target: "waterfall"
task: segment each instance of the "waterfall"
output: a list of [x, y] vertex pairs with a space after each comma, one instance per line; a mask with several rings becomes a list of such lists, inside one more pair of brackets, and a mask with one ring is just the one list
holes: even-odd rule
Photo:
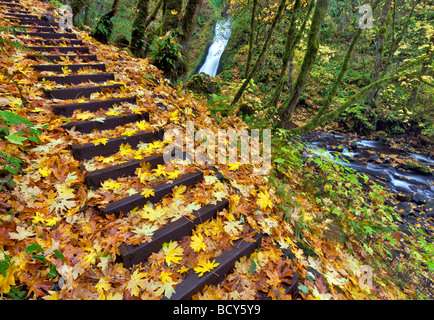
[[215, 29], [215, 33], [212, 45], [209, 47], [207, 56], [204, 63], [197, 73], [205, 72], [211, 76], [216, 76], [219, 64], [220, 58], [228, 42], [231, 33], [231, 29], [232, 23], [230, 20], [219, 20], [216, 24]]

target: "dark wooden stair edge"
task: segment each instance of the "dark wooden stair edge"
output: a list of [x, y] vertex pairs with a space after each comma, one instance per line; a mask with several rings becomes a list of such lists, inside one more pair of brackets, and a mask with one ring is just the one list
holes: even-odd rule
[[105, 72], [106, 70], [105, 64], [101, 63], [93, 63], [95, 64], [89, 63], [82, 63], [84, 64], [79, 64], [59, 65], [55, 64], [37, 65], [32, 65], [31, 67], [36, 71], [41, 72], [46, 71], [59, 73], [63, 73], [62, 68], [63, 67], [68, 67], [72, 72], [76, 72], [82, 68], [87, 68], [99, 70]]
[[[165, 163], [164, 154], [159, 155], [154, 155], [141, 159], [134, 159], [122, 164], [110, 166], [105, 168], [93, 171], [87, 173], [86, 180], [88, 187], [97, 188], [101, 187], [101, 182], [105, 180], [112, 179], [116, 179], [121, 177], [130, 176], [134, 174], [136, 169], [139, 168], [141, 163], [148, 163], [152, 169], [156, 168], [160, 164]], [[173, 149], [171, 155], [173, 160], [175, 158], [179, 155], [179, 148], [175, 148], [178, 150]], [[182, 160], [186, 160], [188, 155], [184, 152], [182, 155]], [[80, 165], [80, 170], [85, 171], [84, 165]]]
[[180, 178], [175, 180], [171, 183], [164, 182], [157, 185], [154, 189], [154, 195], [146, 198], [139, 193], [133, 195], [114, 202], [108, 204], [106, 208], [102, 209], [102, 213], [106, 215], [115, 214], [113, 215], [119, 216], [122, 214], [126, 214], [130, 211], [137, 207], [142, 206], [149, 202], [153, 203], [157, 203], [165, 195], [171, 192], [174, 187], [179, 185], [183, 185], [187, 187], [195, 185], [198, 182], [203, 180], [203, 172], [197, 170], [196, 172], [184, 175]]
[[97, 112], [100, 108], [107, 109], [111, 107], [116, 104], [119, 104], [123, 102], [126, 102], [134, 104], [137, 103], [137, 99], [135, 95], [134, 97], [124, 98], [118, 98], [102, 100], [93, 101], [81, 103], [63, 104], [56, 105], [52, 105], [53, 111], [56, 115], [71, 116], [75, 110], [81, 109], [83, 112], [86, 111]]
[[86, 87], [66, 88], [60, 89], [44, 90], [47, 96], [52, 98], [61, 100], [78, 99], [81, 97], [90, 97], [92, 93], [101, 92], [104, 90], [109, 90], [114, 91], [118, 90], [123, 87], [123, 84], [117, 84], [113, 85], [99, 86]]
[[101, 121], [91, 120], [76, 122], [71, 122], [66, 124], [62, 126], [64, 130], [69, 130], [75, 127], [75, 131], [78, 131], [82, 133], [91, 133], [93, 129], [102, 130], [107, 130], [116, 128], [118, 126], [133, 122], [145, 120], [145, 121], [149, 121], [149, 114], [150, 113], [146, 112], [141, 114], [129, 114], [122, 116], [108, 117]]
[[228, 207], [229, 202], [226, 198], [214, 204], [209, 204], [191, 213], [196, 217], [192, 220], [186, 217], [182, 217], [168, 224], [154, 232], [151, 242], [149, 242], [138, 245], [133, 245], [121, 244], [120, 248], [123, 264], [127, 268], [144, 261], [154, 252], [158, 252], [163, 244], [164, 243], [170, 241], [178, 241], [183, 237], [191, 234], [192, 230], [198, 225], [216, 216], [217, 212], [222, 210]]
[[144, 132], [140, 133], [127, 137], [123, 137], [115, 138], [108, 140], [106, 144], [100, 144], [95, 146], [94, 144], [90, 143], [83, 145], [78, 145], [72, 144], [72, 148], [74, 157], [78, 160], [86, 160], [90, 159], [95, 156], [107, 156], [116, 153], [122, 143], [128, 143], [132, 147], [134, 147], [141, 142], [148, 143], [157, 140], [162, 140], [164, 136], [164, 129], [159, 129], [152, 132]]
[[164, 159], [163, 155], [156, 155], [137, 160], [132, 160], [125, 163], [120, 164], [97, 170], [90, 172], [86, 175], [86, 180], [88, 187], [97, 188], [101, 187], [101, 182], [105, 180], [112, 179], [116, 179], [120, 177], [128, 176], [133, 175], [136, 170], [140, 165], [141, 163], [146, 162], [150, 163], [151, 168], [156, 168], [160, 164], [164, 164]]
[[69, 57], [70, 60], [74, 60], [75, 58], [79, 58], [85, 61], [95, 61], [98, 63], [99, 61], [96, 55], [88, 54], [79, 55], [69, 54], [64, 55], [36, 54], [30, 54], [26, 56], [28, 57], [26, 58], [36, 60], [38, 59], [54, 63], [57, 61], [61, 61], [62, 56], [63, 57]]
[[69, 85], [77, 85], [82, 83], [86, 83], [90, 81], [94, 83], [101, 83], [115, 79], [114, 73], [98, 73], [96, 74], [82, 74], [78, 75], [58, 76], [39, 76], [37, 81], [43, 81], [43, 80], [55, 82], [56, 84]]
[[260, 247], [261, 241], [261, 235], [257, 233], [253, 238], [255, 241], [251, 242], [241, 239], [234, 241], [233, 248], [234, 249], [225, 251], [215, 259], [215, 262], [220, 264], [211, 272], [209, 272], [200, 277], [192, 269], [185, 279], [175, 287], [175, 292], [170, 299], [164, 297], [163, 300], [185, 300], [191, 299], [193, 295], [199, 292], [207, 285], [214, 285], [224, 280], [226, 275], [233, 269], [235, 262], [244, 256], [250, 256], [256, 248]]

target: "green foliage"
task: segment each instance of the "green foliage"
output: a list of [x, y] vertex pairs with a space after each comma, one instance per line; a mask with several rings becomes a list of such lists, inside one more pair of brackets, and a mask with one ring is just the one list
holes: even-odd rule
[[[40, 142], [38, 135], [41, 132], [35, 128], [28, 119], [26, 119], [10, 111], [0, 111], [0, 139], [1, 139], [19, 147], [24, 146], [24, 142], [29, 141], [37, 143]], [[19, 169], [21, 168], [22, 161], [15, 156], [14, 156], [7, 150], [0, 150], [0, 169], [6, 171], [11, 174], [17, 174]], [[16, 132], [11, 132], [11, 129], [24, 124], [26, 128]]]
[[59, 8], [64, 5], [63, 3], [57, 0], [50, 0], [49, 3], [50, 4], [57, 8]]
[[[60, 259], [64, 264], [66, 260], [64, 256], [58, 249], [48, 251], [43, 249], [42, 246], [36, 243], [31, 243], [25, 250], [25, 259], [29, 260], [29, 263], [33, 265], [36, 269], [40, 270], [49, 269], [48, 278], [54, 278], [58, 277], [59, 273], [57, 271], [56, 266], [53, 262], [49, 262], [47, 258], [53, 258], [49, 256], [54, 255], [55, 259]], [[1, 251], [3, 257], [0, 261], [0, 275], [6, 278], [7, 271], [12, 267], [14, 263], [13, 259], [2, 250]], [[11, 285], [9, 292], [5, 293], [14, 300], [20, 300], [27, 292], [23, 290], [20, 290], [18, 286]]]
[[181, 46], [176, 38], [169, 32], [164, 35], [159, 37], [158, 36], [153, 39], [152, 43], [149, 48], [150, 50], [150, 57], [154, 65], [163, 71], [168, 76], [172, 78], [179, 72], [178, 68], [179, 64], [183, 61], [183, 57], [181, 53], [182, 46]]

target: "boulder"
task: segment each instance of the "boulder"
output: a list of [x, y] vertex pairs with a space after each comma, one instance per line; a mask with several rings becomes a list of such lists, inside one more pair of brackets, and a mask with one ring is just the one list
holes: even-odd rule
[[205, 73], [199, 73], [201, 74], [196, 74], [192, 76], [190, 80], [185, 84], [185, 88], [193, 92], [201, 95], [205, 95], [207, 97], [213, 94], [217, 94], [221, 93], [221, 88], [219, 82], [213, 77]]

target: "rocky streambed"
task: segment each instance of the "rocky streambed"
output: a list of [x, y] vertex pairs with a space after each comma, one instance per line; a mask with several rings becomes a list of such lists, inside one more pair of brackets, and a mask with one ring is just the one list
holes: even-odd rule
[[370, 179], [387, 188], [394, 196], [397, 201], [392, 204], [404, 219], [411, 221], [416, 218], [426, 218], [433, 223], [434, 217], [434, 159], [428, 156], [394, 148], [382, 140], [366, 140], [340, 134], [316, 130], [301, 137], [303, 142], [308, 143], [308, 147], [316, 154], [327, 155], [334, 161], [368, 175]]

